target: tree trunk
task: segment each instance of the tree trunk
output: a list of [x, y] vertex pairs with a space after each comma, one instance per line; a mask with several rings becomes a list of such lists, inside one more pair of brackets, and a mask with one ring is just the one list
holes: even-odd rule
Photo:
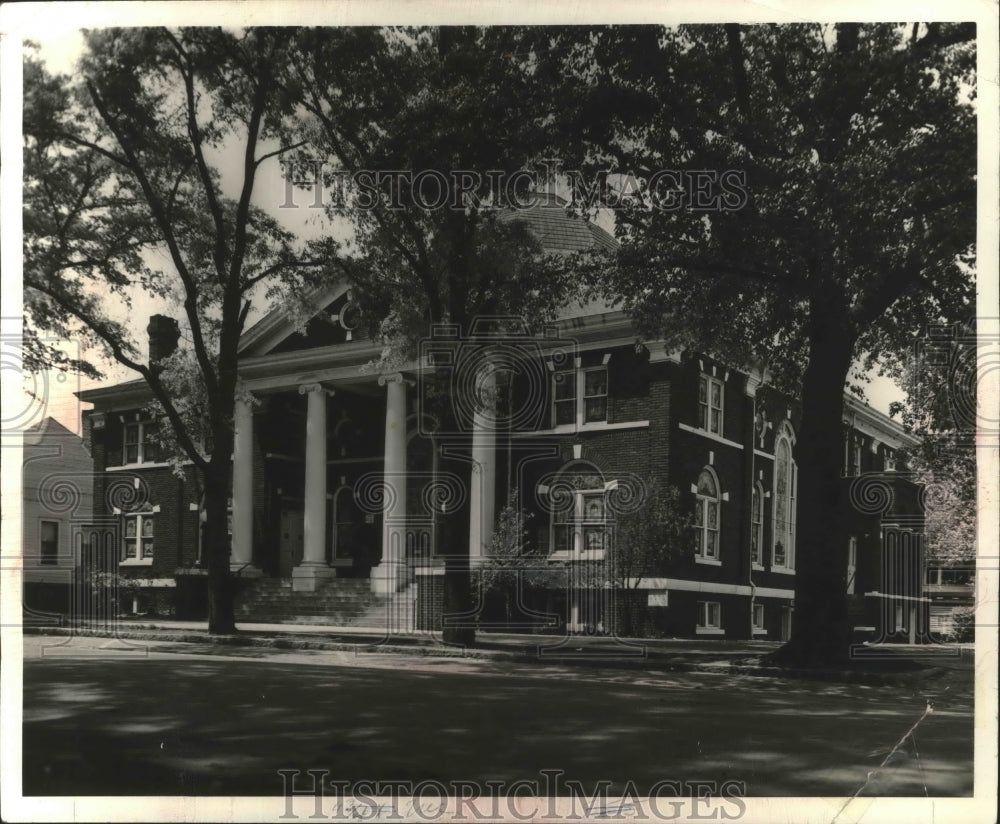
[[799, 474], [794, 617], [791, 638], [774, 656], [775, 661], [803, 666], [819, 666], [846, 662], [848, 654], [849, 636], [846, 589], [844, 584], [847, 550], [844, 522], [845, 484], [841, 477], [843, 393], [854, 351], [854, 338], [849, 329], [826, 316], [826, 322], [814, 323], [809, 363], [805, 371], [802, 388], [802, 421], [794, 452]]
[[205, 532], [208, 573], [208, 630], [210, 634], [226, 635], [236, 633], [232, 583], [230, 573], [230, 541], [228, 533], [229, 461], [218, 460], [213, 456], [205, 476], [205, 497], [206, 519]]

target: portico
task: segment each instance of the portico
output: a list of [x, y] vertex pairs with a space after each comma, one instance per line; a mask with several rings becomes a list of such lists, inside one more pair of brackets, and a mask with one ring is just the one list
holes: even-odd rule
[[[286, 379], [283, 386], [247, 380], [247, 390], [236, 406], [232, 498], [232, 569], [243, 576], [261, 575], [263, 566], [291, 580], [294, 591], [312, 592], [337, 575], [369, 575], [371, 590], [379, 595], [393, 593], [406, 581], [408, 417], [414, 379], [399, 372], [368, 376], [353, 369], [342, 371], [335, 380]], [[263, 486], [279, 499], [269, 520], [278, 526], [274, 536], [254, 534], [255, 471], [258, 507]], [[283, 560], [254, 564], [256, 539], [256, 557], [281, 552]], [[381, 427], [374, 422], [371, 413], [378, 409], [382, 414]], [[357, 489], [358, 478], [365, 479], [364, 489]], [[278, 409], [265, 416], [264, 407]], [[378, 475], [379, 484], [366, 483]]]

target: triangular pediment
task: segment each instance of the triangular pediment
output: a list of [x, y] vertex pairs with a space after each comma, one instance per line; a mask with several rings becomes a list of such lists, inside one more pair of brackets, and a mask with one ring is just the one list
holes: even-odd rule
[[244, 333], [240, 340], [239, 351], [240, 357], [253, 357], [276, 353], [301, 351], [343, 343], [358, 339], [361, 334], [356, 315], [350, 306], [349, 288], [345, 280], [316, 292], [305, 302], [311, 307], [309, 320], [302, 329], [301, 320], [285, 307], [279, 305]]

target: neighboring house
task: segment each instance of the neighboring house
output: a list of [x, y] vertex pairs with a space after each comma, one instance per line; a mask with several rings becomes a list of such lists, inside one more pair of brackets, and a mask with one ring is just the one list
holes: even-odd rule
[[46, 621], [44, 613], [70, 611], [70, 589], [81, 563], [82, 529], [92, 520], [94, 470], [93, 461], [81, 438], [49, 416], [25, 431], [23, 438], [22, 511], [24, 603], [28, 620]]
[[[705, 354], [666, 350], [659, 342], [640, 340], [628, 316], [601, 303], [567, 306], [553, 328], [537, 335], [485, 320], [472, 330], [440, 327], [421, 349], [421, 358], [388, 375], [365, 366], [380, 357], [381, 345], [352, 328], [352, 303], [347, 285], [340, 282], [315, 298], [317, 315], [302, 332], [278, 309], [243, 334], [240, 375], [257, 404], [237, 403], [232, 496], [232, 567], [246, 587], [240, 614], [330, 615], [364, 589], [391, 600], [404, 591], [415, 603], [416, 627], [434, 631], [441, 626], [444, 558], [449, 548], [467, 542], [474, 565], [487, 554], [495, 517], [515, 485], [531, 513], [529, 543], [542, 557], [522, 592], [522, 628], [603, 632], [617, 626], [616, 598], [626, 596], [573, 571], [608, 562], [616, 515], [629, 510], [629, 494], [648, 481], [678, 488], [696, 523], [691, 546], [671, 566], [642, 576], [631, 632], [684, 637], [787, 639], [791, 630], [798, 547], [796, 434], [800, 424], [798, 404], [767, 386], [759, 372], [735, 369]], [[150, 397], [143, 381], [80, 392], [94, 407], [84, 425], [100, 475], [96, 494], [119, 525], [119, 572], [142, 579], [167, 611], [197, 615], [196, 582], [205, 580], [200, 544], [201, 492], [191, 471], [178, 476], [157, 452], [143, 407]], [[889, 418], [845, 396], [845, 485], [876, 472], [893, 494], [882, 508], [866, 505], [845, 515], [852, 523], [851, 551], [841, 584], [852, 594], [853, 625], [875, 637], [923, 640], [925, 620], [908, 606], [923, 603], [919, 580], [883, 575], [887, 557], [906, 568], [922, 564], [915, 488], [894, 466], [895, 452], [914, 442]], [[520, 212], [547, 251], [567, 251], [615, 243], [609, 234], [551, 204]], [[481, 407], [459, 410], [467, 433], [455, 436], [439, 413], [441, 398], [461, 399], [450, 387], [476, 385], [471, 367], [490, 343], [496, 343]], [[473, 472], [448, 451], [456, 439], [472, 448]], [[157, 315], [149, 328], [156, 337], [172, 322]], [[136, 493], [116, 499], [110, 487]]]
[[947, 638], [957, 632], [956, 619], [964, 612], [975, 608], [975, 562], [974, 558], [964, 563], [945, 563], [928, 561], [924, 588], [925, 594], [930, 600], [929, 613], [930, 631], [937, 636]]

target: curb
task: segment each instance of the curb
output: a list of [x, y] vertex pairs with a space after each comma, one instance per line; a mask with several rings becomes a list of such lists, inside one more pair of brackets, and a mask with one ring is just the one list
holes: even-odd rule
[[237, 648], [242, 647], [281, 650], [325, 651], [352, 651], [365, 654], [399, 654], [416, 656], [504, 661], [514, 663], [542, 665], [552, 664], [607, 669], [676, 672], [704, 672], [762, 677], [880, 685], [896, 684], [917, 676], [929, 677], [937, 668], [896, 673], [881, 673], [859, 670], [825, 670], [784, 668], [749, 662], [745, 659], [738, 661], [716, 659], [695, 661], [680, 656], [672, 658], [645, 655], [631, 659], [604, 657], [596, 654], [592, 657], [570, 655], [543, 657], [531, 652], [490, 649], [461, 649], [418, 642], [403, 644], [383, 643], [360, 640], [356, 642], [334, 641], [290, 633], [258, 634], [240, 634], [229, 636], [212, 636], [202, 632], [166, 631], [132, 629], [110, 633], [97, 630], [53, 627], [27, 627], [22, 630], [25, 635], [36, 635], [104, 637], [126, 640], [147, 640]]

